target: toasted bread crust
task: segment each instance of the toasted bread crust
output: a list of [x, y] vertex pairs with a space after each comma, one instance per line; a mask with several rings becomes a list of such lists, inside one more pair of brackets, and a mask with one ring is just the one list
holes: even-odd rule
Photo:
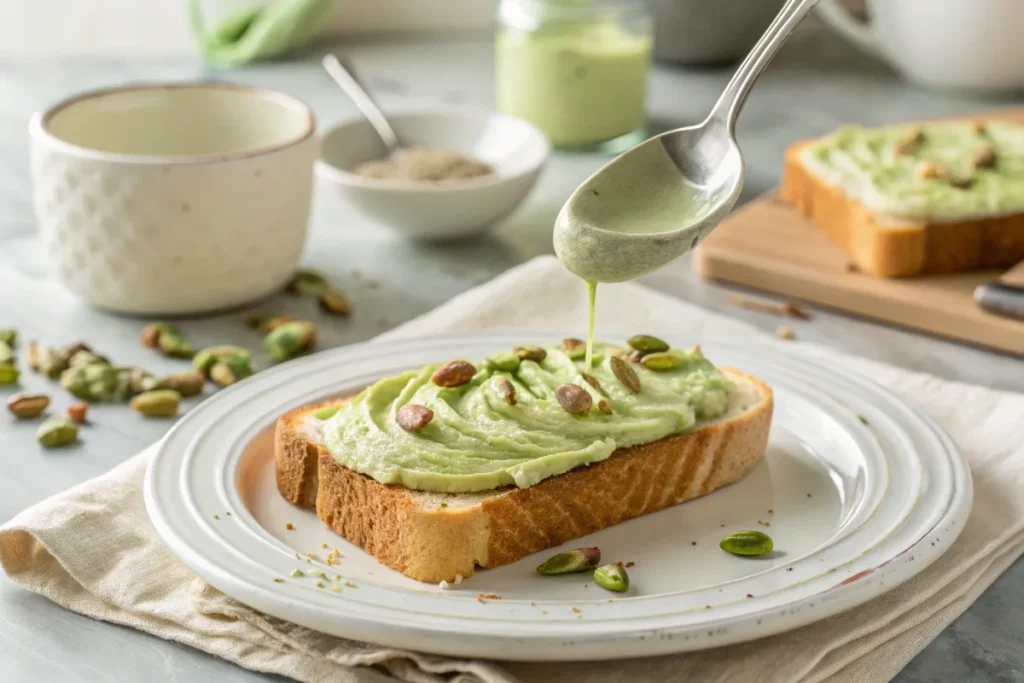
[[801, 157], [803, 150], [814, 141], [802, 141], [789, 147], [786, 152], [780, 196], [806, 216], [852, 257], [858, 269], [873, 276], [892, 277], [948, 273], [983, 268], [992, 268], [1012, 265], [1024, 259], [1024, 213], [944, 223], [893, 221], [877, 215], [846, 194], [841, 188], [824, 182], [806, 166]]
[[[511, 487], [485, 494], [451, 495], [451, 506], [441, 508], [442, 497], [382, 483], [339, 465], [329, 454], [307, 440], [303, 421], [312, 408], [291, 412], [278, 420], [275, 441], [279, 488], [284, 497], [298, 506], [312, 507], [304, 493], [316, 488], [315, 505], [318, 516], [333, 530], [366, 550], [384, 564], [419, 581], [435, 582], [473, 575], [476, 566], [497, 567], [623, 521], [701, 496], [740, 478], [761, 459], [767, 442], [773, 406], [771, 390], [757, 379], [745, 376], [758, 386], [761, 402], [735, 417], [659, 441], [616, 451], [609, 459], [550, 478], [526, 489]], [[317, 454], [317, 480], [311, 484], [308, 461], [311, 450]]]

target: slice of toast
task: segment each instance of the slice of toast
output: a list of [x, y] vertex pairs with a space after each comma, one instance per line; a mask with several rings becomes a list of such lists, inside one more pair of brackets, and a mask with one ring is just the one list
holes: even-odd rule
[[606, 460], [550, 478], [528, 488], [506, 487], [498, 490], [465, 494], [430, 493], [382, 483], [338, 464], [319, 444], [315, 413], [323, 404], [292, 411], [277, 420], [275, 448], [278, 490], [294, 505], [314, 509], [327, 526], [376, 557], [380, 562], [412, 578], [426, 582], [451, 581], [474, 574], [475, 567], [497, 567], [623, 521], [701, 496], [740, 478], [761, 460], [767, 443], [773, 406], [772, 390], [755, 378], [732, 370], [722, 370], [736, 384], [725, 413], [691, 431], [634, 447], [620, 449]]
[[878, 214], [864, 206], [837, 186], [821, 178], [804, 161], [804, 151], [815, 141], [802, 141], [787, 148], [779, 196], [810, 219], [851, 256], [858, 269], [871, 275], [893, 277], [950, 273], [976, 269], [1010, 266], [1024, 259], [1024, 214], [1001, 215], [948, 222], [926, 222], [905, 220]]

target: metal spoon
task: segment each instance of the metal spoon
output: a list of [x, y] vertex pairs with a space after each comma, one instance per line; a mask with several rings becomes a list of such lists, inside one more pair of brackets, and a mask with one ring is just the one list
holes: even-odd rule
[[[819, 0], [789, 0], [735, 73], [705, 121], [696, 126], [669, 131], [648, 140], [620, 155], [584, 182], [567, 201], [555, 222], [554, 249], [566, 267], [580, 278], [597, 282], [616, 282], [632, 279], [660, 268], [696, 246], [726, 216], [739, 197], [744, 181], [744, 162], [734, 137], [736, 121], [752, 86], [795, 27]], [[658, 201], [670, 209], [663, 215], [654, 215]]]
[[397, 136], [380, 108], [355, 77], [351, 68], [347, 68], [334, 54], [326, 54], [321, 61], [325, 70], [337, 84], [351, 99], [367, 120], [376, 131], [392, 156], [396, 155], [401, 152], [402, 147]]

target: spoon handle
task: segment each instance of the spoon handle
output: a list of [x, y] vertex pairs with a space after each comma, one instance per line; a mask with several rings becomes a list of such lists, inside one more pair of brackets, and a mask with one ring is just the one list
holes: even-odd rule
[[820, 0], [788, 0], [775, 19], [741, 64], [713, 108], [709, 119], [727, 125], [730, 135], [734, 133], [736, 121], [753, 85], [796, 26]]
[[379, 107], [355, 77], [350, 69], [345, 67], [335, 55], [329, 53], [323, 57], [322, 64], [325, 70], [337, 84], [352, 100], [378, 134], [391, 154], [399, 153], [401, 146], [397, 136]]

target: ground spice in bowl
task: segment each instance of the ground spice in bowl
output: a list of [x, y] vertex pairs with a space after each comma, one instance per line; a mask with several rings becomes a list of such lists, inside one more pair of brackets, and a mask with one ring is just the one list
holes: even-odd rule
[[367, 177], [395, 180], [421, 182], [435, 182], [454, 181], [493, 175], [494, 171], [491, 166], [472, 157], [450, 149], [423, 147], [412, 147], [403, 150], [393, 157], [363, 163], [356, 167], [352, 172]]

